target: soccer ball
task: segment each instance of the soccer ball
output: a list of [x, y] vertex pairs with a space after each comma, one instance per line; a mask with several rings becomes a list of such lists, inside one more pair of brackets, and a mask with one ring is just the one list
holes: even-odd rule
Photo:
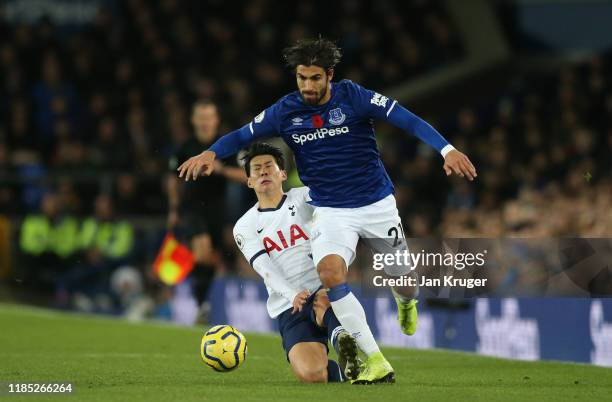
[[218, 325], [209, 329], [202, 338], [200, 352], [202, 360], [210, 367], [219, 372], [225, 372], [233, 370], [240, 366], [246, 358], [247, 348], [247, 343], [244, 335], [233, 327], [228, 325]]

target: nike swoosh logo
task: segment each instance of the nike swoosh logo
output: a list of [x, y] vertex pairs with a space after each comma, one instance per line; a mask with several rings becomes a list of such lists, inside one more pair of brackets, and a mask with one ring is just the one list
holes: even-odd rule
[[258, 234], [262, 232], [264, 229], [263, 228], [258, 230], [257, 231]]

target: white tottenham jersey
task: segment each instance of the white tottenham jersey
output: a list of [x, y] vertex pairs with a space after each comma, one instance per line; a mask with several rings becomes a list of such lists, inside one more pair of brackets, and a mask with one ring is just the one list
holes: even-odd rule
[[240, 218], [234, 227], [233, 233], [236, 243], [243, 254], [256, 271], [264, 280], [269, 296], [267, 303], [268, 314], [273, 318], [291, 307], [296, 294], [305, 289], [314, 292], [321, 284], [312, 257], [310, 244], [311, 232], [311, 222], [313, 207], [307, 203], [309, 190], [306, 186], [293, 189], [286, 193], [277, 207], [262, 209], [256, 204]]

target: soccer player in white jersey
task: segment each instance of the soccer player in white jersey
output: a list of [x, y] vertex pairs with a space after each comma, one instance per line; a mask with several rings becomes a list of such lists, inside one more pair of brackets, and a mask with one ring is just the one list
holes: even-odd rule
[[[417, 137], [438, 151], [444, 159], [443, 168], [447, 175], [455, 174], [473, 180], [476, 175], [476, 170], [466, 155], [455, 149], [436, 129], [392, 99], [347, 80], [332, 82], [335, 67], [341, 58], [341, 51], [333, 42], [320, 38], [315, 40], [302, 40], [285, 50], [284, 57], [289, 67], [294, 71], [298, 90], [288, 94], [256, 116], [250, 123], [223, 136], [207, 150], [183, 163], [178, 169], [180, 178], [195, 179], [201, 174], [210, 175], [213, 171], [215, 158], [223, 158], [236, 153], [243, 147], [258, 139], [277, 136], [282, 138], [293, 151], [300, 179], [310, 190], [311, 205], [316, 207], [313, 218], [313, 259], [334, 311], [343, 327], [356, 337], [359, 346], [368, 356], [365, 368], [357, 380], [368, 383], [376, 382], [392, 374], [393, 370], [380, 351], [367, 324], [363, 308], [347, 284], [347, 270], [355, 255], [358, 238], [380, 239], [379, 246], [389, 240], [390, 247], [376, 252], [402, 251], [406, 249], [403, 231], [394, 196], [394, 188], [381, 160], [377, 147], [374, 126], [374, 120], [383, 120]], [[403, 332], [410, 335], [416, 330], [416, 297], [418, 288], [395, 288], [394, 293], [398, 307], [398, 318]], [[408, 273], [411, 267], [404, 267], [406, 271], [397, 270], [396, 274]]]
[[[310, 247], [312, 208], [308, 203], [308, 187], [297, 188], [284, 193], [281, 185], [286, 178], [283, 155], [280, 149], [265, 143], [255, 143], [247, 152], [244, 158], [249, 187], [254, 189], [258, 202], [239, 219], [234, 228], [234, 236], [237, 245], [245, 257], [264, 281], [268, 292], [267, 308], [270, 317], [278, 320], [282, 343], [294, 372], [299, 379], [305, 382], [337, 382], [343, 380], [343, 374], [350, 379], [355, 379], [359, 373], [356, 341], [339, 323], [330, 305], [325, 291], [322, 287], [313, 261]], [[335, 361], [327, 359], [328, 338], [338, 354], [341, 370]]]

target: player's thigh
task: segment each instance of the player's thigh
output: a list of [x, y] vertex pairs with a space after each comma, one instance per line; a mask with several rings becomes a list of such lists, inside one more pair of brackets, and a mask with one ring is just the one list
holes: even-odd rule
[[327, 366], [328, 362], [326, 346], [319, 342], [301, 342], [294, 345], [289, 352], [288, 357], [293, 370], [295, 374], [301, 381], [308, 382], [327, 382]]
[[314, 301], [314, 295], [311, 295], [305, 304], [303, 310], [299, 312], [293, 313], [291, 308], [280, 314], [277, 319], [283, 347], [289, 360], [289, 354], [295, 345], [302, 343], [310, 343], [314, 342], [323, 345], [324, 349], [327, 350], [327, 332], [317, 326], [313, 319], [312, 312]]
[[356, 209], [355, 214], [360, 224], [359, 231], [360, 238], [382, 238], [382, 237], [403, 239], [404, 236], [403, 227], [396, 204], [395, 198], [392, 194], [373, 204]]
[[339, 255], [344, 261], [347, 268], [354, 260], [357, 243], [359, 239], [359, 223], [356, 221], [351, 213], [352, 209], [340, 208], [317, 207], [313, 213], [312, 234], [311, 245], [314, 264], [318, 266], [321, 261], [327, 256], [332, 255]]
[[[391, 195], [384, 199], [362, 209], [360, 215], [363, 224], [360, 233], [361, 237], [374, 253], [389, 254], [394, 254], [397, 252], [408, 252], [408, 249], [403, 227], [396, 205], [395, 198]], [[384, 270], [391, 275], [402, 275], [410, 272], [408, 265], [399, 265], [397, 266], [388, 267]]]

